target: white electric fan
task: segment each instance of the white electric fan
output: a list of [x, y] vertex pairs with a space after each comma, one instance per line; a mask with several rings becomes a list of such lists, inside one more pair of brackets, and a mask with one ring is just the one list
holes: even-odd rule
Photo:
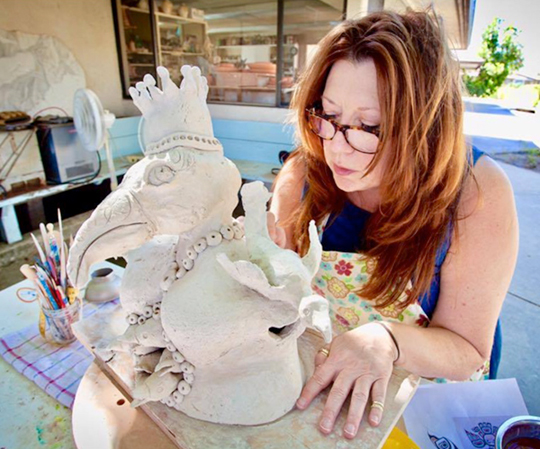
[[74, 101], [74, 120], [76, 130], [84, 148], [89, 151], [99, 151], [104, 145], [106, 153], [111, 185], [111, 190], [115, 190], [118, 185], [115, 170], [114, 163], [108, 140], [108, 131], [112, 126], [115, 120], [115, 115], [107, 110], [104, 110], [98, 97], [91, 89], [79, 89], [75, 92]]

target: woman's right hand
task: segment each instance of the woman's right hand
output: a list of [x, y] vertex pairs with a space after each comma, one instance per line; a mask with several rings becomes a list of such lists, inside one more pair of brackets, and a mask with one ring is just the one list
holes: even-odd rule
[[286, 249], [287, 247], [287, 238], [286, 233], [284, 228], [278, 226], [278, 221], [275, 216], [272, 212], [267, 212], [267, 225], [269, 234], [271, 239], [281, 248]]

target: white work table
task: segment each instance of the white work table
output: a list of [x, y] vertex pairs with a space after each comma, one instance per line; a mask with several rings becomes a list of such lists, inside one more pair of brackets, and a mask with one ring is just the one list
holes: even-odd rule
[[[63, 192], [91, 184], [99, 184], [110, 177], [106, 164], [102, 164], [100, 172], [95, 178], [84, 181], [77, 182], [43, 186], [31, 191], [14, 195], [12, 194], [6, 198], [0, 199], [1, 222], [6, 236], [7, 243], [13, 243], [22, 240], [22, 237], [17, 216], [14, 207], [32, 200], [45, 198]], [[128, 157], [122, 157], [115, 160], [116, 176], [124, 175], [133, 164]]]
[[[75, 413], [70, 409], [63, 406], [33, 383], [0, 358], [0, 400], [2, 405], [0, 415], [0, 448], [11, 449], [15, 448], [34, 449], [52, 448], [59, 449], [91, 449], [153, 447], [163, 449], [175, 446], [143, 411], [132, 409], [126, 399], [107, 378], [100, 368], [93, 362], [82, 379], [75, 401]], [[29, 281], [22, 281], [0, 292], [0, 303], [3, 307], [3, 312], [0, 316], [0, 336], [23, 329], [31, 325], [37, 326], [39, 313], [38, 303], [24, 303], [18, 300], [16, 293], [20, 287], [33, 287]], [[402, 375], [403, 379], [396, 379], [395, 390], [391, 396], [397, 400], [393, 414], [405, 406], [414, 390], [414, 385]], [[110, 266], [117, 274], [122, 275], [123, 268], [104, 262], [91, 267], [93, 270]], [[372, 437], [360, 441], [359, 447], [375, 447], [371, 438], [377, 439], [372, 431], [365, 435]], [[304, 424], [316, 436], [321, 437], [313, 426], [307, 420]], [[403, 386], [409, 393], [398, 395], [397, 390], [403, 391]], [[320, 410], [311, 410], [311, 415], [318, 416]], [[73, 437], [73, 430], [75, 430], [77, 446]], [[397, 419], [389, 416], [389, 420]]]
[[[72, 435], [72, 413], [70, 409], [63, 406], [28, 379], [18, 372], [0, 356], [0, 448], [13, 449], [41, 449], [45, 448], [64, 449], [76, 448]], [[17, 299], [16, 292], [20, 287], [34, 287], [30, 281], [24, 280], [0, 292], [0, 336], [38, 324], [39, 307], [37, 302], [29, 303], [23, 303]], [[124, 271], [121, 267], [105, 262], [95, 265], [93, 269], [111, 267], [118, 275]]]

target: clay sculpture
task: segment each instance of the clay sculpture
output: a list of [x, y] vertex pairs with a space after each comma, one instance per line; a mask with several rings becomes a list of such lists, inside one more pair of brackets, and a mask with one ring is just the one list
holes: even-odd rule
[[68, 273], [75, 286], [84, 287], [91, 264], [116, 256], [125, 256], [128, 262], [120, 292], [121, 304], [126, 314], [127, 329], [110, 347], [114, 349], [130, 351], [135, 361], [136, 383], [133, 393], [135, 406], [151, 401], [160, 401], [192, 417], [217, 423], [251, 425], [266, 423], [277, 419], [292, 409], [305, 381], [305, 371], [298, 352], [298, 339], [307, 327], [318, 330], [328, 342], [332, 336], [327, 300], [312, 293], [311, 281], [320, 263], [321, 248], [314, 222], [310, 226], [311, 248], [303, 259], [292, 251], [279, 248], [269, 237], [266, 222], [266, 204], [270, 195], [261, 182], [245, 184], [241, 192], [245, 213], [244, 227], [231, 216], [238, 200], [241, 177], [235, 165], [224, 156], [221, 143], [214, 137], [210, 115], [206, 103], [207, 83], [197, 67], [183, 66], [183, 80], [179, 88], [172, 82], [165, 67], [157, 68], [163, 90], [158, 89], [154, 78], [148, 75], [129, 92], [143, 115], [143, 134], [146, 140], [145, 157], [129, 170], [120, 186], [103, 201], [78, 231], [70, 252]]

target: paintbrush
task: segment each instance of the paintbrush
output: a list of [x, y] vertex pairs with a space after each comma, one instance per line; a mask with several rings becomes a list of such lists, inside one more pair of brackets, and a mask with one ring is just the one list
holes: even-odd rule
[[63, 229], [62, 222], [61, 213], [60, 209], [57, 210], [58, 216], [58, 223], [60, 236], [59, 240], [60, 248], [60, 278], [61, 286], [66, 290], [66, 253], [64, 243]]
[[49, 242], [51, 250], [51, 254], [50, 254], [54, 261], [57, 266], [60, 266], [59, 248], [57, 239], [56, 234], [54, 230], [54, 224], [50, 223], [46, 225], [46, 227], [48, 234]]
[[62, 304], [62, 308], [65, 308], [69, 303], [69, 302], [64, 292], [63, 291], [62, 287], [58, 286], [55, 286], [55, 289], [60, 299]]
[[49, 308], [53, 308], [49, 298], [42, 285], [38, 278], [37, 273], [27, 264], [23, 264], [20, 268], [21, 273], [29, 280], [34, 283], [36, 287], [41, 294], [43, 300], [49, 303]]
[[57, 285], [59, 284], [59, 280], [55, 262], [53, 258], [49, 256], [48, 260], [49, 264], [49, 269], [48, 271], [51, 276], [53, 282]]
[[52, 292], [59, 307], [60, 308], [64, 308], [66, 304], [64, 302], [61, 294], [59, 290], [58, 289], [58, 285], [55, 281], [54, 278], [49, 277], [48, 280], [50, 289]]
[[47, 256], [50, 254], [51, 250], [47, 233], [45, 225], [41, 222], [39, 226], [43, 241], [43, 245], [44, 251]]
[[46, 260], [46, 258], [42, 249], [38, 241], [35, 236], [31, 233], [31, 236], [38, 251], [39, 256], [42, 262], [44, 263]]
[[47, 269], [42, 269], [44, 268], [40, 266], [36, 266], [36, 271], [43, 276], [47, 283], [53, 294], [54, 297], [54, 290], [53, 292], [54, 287], [56, 284], [54, 280], [54, 273], [53, 275], [54, 269], [49, 262], [47, 265]]
[[48, 269], [48, 262], [46, 261], [43, 263], [40, 261], [38, 257], [34, 256], [35, 267], [36, 265], [46, 272]]
[[52, 290], [55, 290], [50, 288], [47, 279], [48, 278], [46, 272], [39, 267], [35, 267], [37, 276], [41, 284], [44, 288], [44, 289], [47, 293], [50, 299], [50, 301], [54, 309], [59, 309], [60, 305], [57, 301], [57, 297], [53, 294]]

